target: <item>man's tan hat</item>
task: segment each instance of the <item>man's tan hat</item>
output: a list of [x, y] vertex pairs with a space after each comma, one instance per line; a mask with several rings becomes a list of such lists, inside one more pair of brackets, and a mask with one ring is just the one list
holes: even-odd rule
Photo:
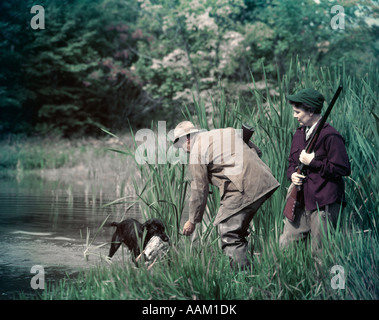
[[199, 130], [195, 128], [195, 127], [192, 122], [188, 121], [182, 121], [184, 122], [180, 122], [176, 127], [174, 131], [174, 144], [176, 144], [181, 137], [186, 136], [189, 134], [195, 133], [199, 132]]

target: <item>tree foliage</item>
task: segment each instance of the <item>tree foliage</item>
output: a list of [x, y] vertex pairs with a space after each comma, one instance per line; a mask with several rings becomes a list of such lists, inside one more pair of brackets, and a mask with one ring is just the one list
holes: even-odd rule
[[[259, 80], [264, 66], [270, 81], [275, 85], [277, 70], [283, 75], [293, 59], [308, 60], [318, 67], [344, 63], [352, 75], [365, 75], [370, 65], [378, 64], [378, 8], [373, 1], [360, 1], [272, 0], [193, 0], [39, 0], [45, 11], [45, 28], [34, 30], [30, 24], [33, 14], [29, 11], [36, 2], [29, 0], [14, 0], [0, 3], [0, 51], [2, 63], [0, 78], [0, 132], [53, 133], [67, 136], [97, 133], [100, 124], [112, 130], [123, 130], [130, 124], [134, 127], [145, 126], [154, 116], [176, 121], [182, 104], [192, 105], [194, 96], [209, 102], [221, 84], [227, 94], [236, 98], [248, 90], [252, 75]], [[330, 23], [334, 15], [330, 9], [337, 4], [343, 7], [344, 29], [333, 30]]]

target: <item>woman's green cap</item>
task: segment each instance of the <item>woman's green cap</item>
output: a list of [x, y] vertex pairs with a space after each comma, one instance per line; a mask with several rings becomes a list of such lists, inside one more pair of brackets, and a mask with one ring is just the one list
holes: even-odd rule
[[307, 88], [298, 92], [297, 94], [285, 96], [290, 102], [302, 103], [308, 106], [315, 108], [315, 110], [321, 110], [323, 106], [325, 99], [323, 95], [317, 91], [311, 88]]

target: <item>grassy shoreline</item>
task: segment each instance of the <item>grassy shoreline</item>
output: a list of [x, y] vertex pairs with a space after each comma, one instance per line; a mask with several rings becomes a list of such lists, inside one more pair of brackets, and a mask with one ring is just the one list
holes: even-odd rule
[[119, 139], [106, 137], [98, 139], [88, 137], [88, 138], [71, 140], [56, 138], [28, 138], [23, 136], [11, 135], [0, 140], [0, 176], [4, 178], [8, 177], [21, 180], [25, 177], [32, 176], [51, 181], [59, 180], [74, 185], [82, 185], [86, 183], [104, 184], [104, 187], [112, 188], [123, 180], [124, 184], [130, 181], [129, 177], [132, 170], [130, 161], [124, 157], [109, 150], [113, 148], [128, 148], [133, 144], [131, 134], [122, 134]]

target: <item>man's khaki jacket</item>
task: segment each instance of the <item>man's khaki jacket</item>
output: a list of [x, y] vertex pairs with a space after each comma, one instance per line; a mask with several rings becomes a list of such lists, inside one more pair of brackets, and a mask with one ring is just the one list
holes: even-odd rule
[[280, 184], [273, 176], [270, 169], [258, 156], [255, 150], [250, 148], [244, 143], [240, 132], [232, 128], [219, 129], [198, 133], [191, 138], [191, 148], [189, 160], [189, 170], [191, 177], [191, 192], [189, 206], [189, 220], [193, 223], [198, 223], [202, 221], [207, 201], [209, 190], [209, 184], [217, 186], [220, 192], [220, 206], [213, 224], [216, 225], [262, 197], [278, 188]]

